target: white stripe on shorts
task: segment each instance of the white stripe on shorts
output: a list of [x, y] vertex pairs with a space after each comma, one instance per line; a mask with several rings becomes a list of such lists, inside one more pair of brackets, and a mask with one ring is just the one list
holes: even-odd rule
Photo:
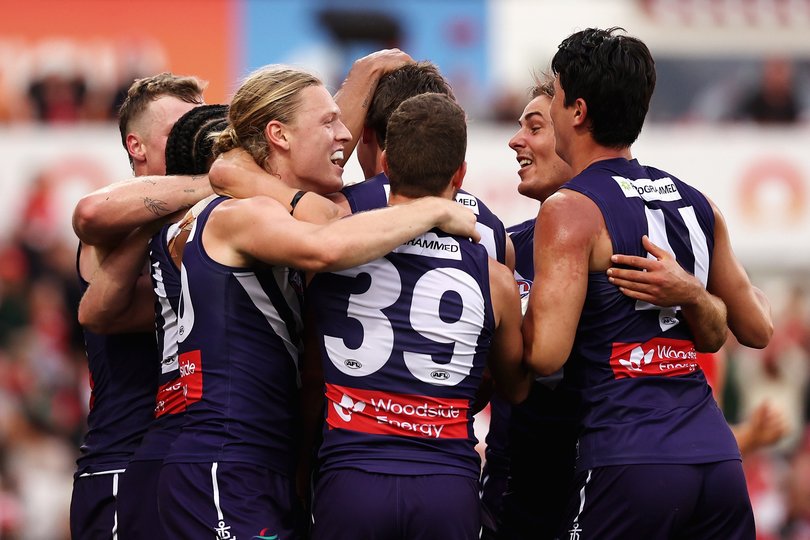
[[[117, 521], [117, 502], [114, 511], [114, 516], [112, 532], [112, 540], [118, 540], [117, 531], [118, 524]], [[113, 477], [112, 490], [112, 494], [114, 499], [116, 499], [118, 492], [119, 474], [115, 473]]]
[[224, 517], [221, 509], [220, 502], [220, 497], [217, 478], [216, 474], [218, 467], [218, 462], [213, 462], [211, 472], [213, 488], [213, 499], [217, 514], [217, 520], [222, 521]]

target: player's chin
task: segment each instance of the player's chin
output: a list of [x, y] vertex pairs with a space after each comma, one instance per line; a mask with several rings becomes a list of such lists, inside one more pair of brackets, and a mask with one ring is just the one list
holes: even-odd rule
[[520, 181], [517, 187], [518, 192], [522, 195], [527, 196], [531, 196], [536, 190], [536, 186], [537, 182], [530, 176], [522, 176]]
[[343, 183], [342, 174], [333, 174], [327, 175], [319, 179], [316, 186], [313, 190], [322, 195], [326, 195], [340, 191], [343, 187]]

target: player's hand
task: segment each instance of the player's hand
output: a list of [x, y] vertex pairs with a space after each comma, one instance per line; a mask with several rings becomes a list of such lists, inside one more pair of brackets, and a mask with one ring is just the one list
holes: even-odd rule
[[772, 444], [776, 443], [788, 433], [789, 428], [787, 419], [783, 411], [766, 400], [755, 408], [747, 420], [737, 426], [735, 431], [737, 436], [739, 446], [742, 453], [747, 453]]
[[413, 63], [415, 62], [411, 56], [397, 48], [385, 49], [374, 52], [355, 61], [352, 69], [370, 70], [381, 76], [398, 68], [404, 65]]
[[609, 281], [618, 287], [622, 293], [631, 298], [663, 307], [682, 305], [688, 305], [695, 302], [704, 287], [696, 277], [683, 269], [675, 259], [673, 255], [657, 246], [646, 235], [641, 238], [643, 246], [654, 259], [618, 254], [611, 256], [612, 264], [637, 268], [638, 270], [612, 267], [607, 270]]
[[233, 197], [236, 195], [230, 190], [231, 186], [238, 185], [241, 176], [246, 172], [263, 174], [267, 174], [255, 161], [249, 153], [242, 148], [235, 148], [219, 155], [212, 164], [209, 173], [209, 180], [215, 193], [219, 195], [224, 195]]
[[472, 211], [452, 200], [438, 198], [434, 198], [439, 205], [441, 210], [440, 217], [435, 226], [449, 234], [471, 238], [475, 242], [480, 242], [480, 235], [475, 227], [477, 220], [476, 216]]

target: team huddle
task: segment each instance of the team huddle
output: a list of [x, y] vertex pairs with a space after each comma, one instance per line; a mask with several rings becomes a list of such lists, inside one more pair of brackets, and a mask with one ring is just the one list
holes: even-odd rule
[[[562, 42], [551, 63], [552, 76], [537, 81], [510, 144], [519, 163], [519, 194], [542, 201], [537, 218], [508, 228], [477, 197], [461, 189], [466, 172], [467, 120], [450, 86], [434, 65], [390, 48], [357, 60], [334, 98], [315, 75], [285, 66], [267, 65], [246, 77], [228, 105], [205, 105], [201, 80], [165, 73], [133, 82], [119, 115], [120, 134], [136, 176], [84, 196], [74, 210], [74, 228], [81, 241], [76, 263], [83, 290], [78, 319], [84, 328], [92, 388], [88, 430], [78, 463], [71, 506], [73, 539], [508, 539], [752, 538], [756, 533], [738, 446], [698, 363], [698, 353], [718, 351], [730, 330], [742, 345], [764, 348], [772, 332], [769, 303], [735, 259], [721, 212], [703, 194], [665, 171], [639, 164], [630, 150], [642, 127], [655, 84], [653, 56], [642, 42], [614, 28], [578, 31]], [[489, 403], [492, 413], [484, 471], [474, 445], [473, 417]], [[344, 187], [343, 166], [354, 151], [367, 180]]]

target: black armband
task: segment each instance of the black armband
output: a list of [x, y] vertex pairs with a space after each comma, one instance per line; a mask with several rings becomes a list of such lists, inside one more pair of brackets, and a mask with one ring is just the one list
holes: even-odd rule
[[307, 193], [307, 191], [301, 190], [300, 190], [294, 194], [290, 203], [291, 209], [290, 214], [293, 215], [295, 209], [298, 204], [303, 196]]

